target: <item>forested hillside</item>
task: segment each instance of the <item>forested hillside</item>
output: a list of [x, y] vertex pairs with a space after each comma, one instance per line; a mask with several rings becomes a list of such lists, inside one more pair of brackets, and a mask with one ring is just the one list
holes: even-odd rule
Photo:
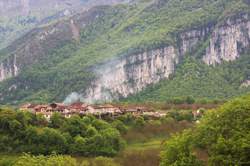
[[80, 11], [86, 10], [91, 7], [98, 5], [113, 4], [124, 1], [116, 0], [112, 1], [106, 0], [107, 1], [101, 0], [96, 1], [80, 0], [66, 0], [62, 1], [60, 0], [0, 0], [0, 48], [8, 46], [8, 44], [24, 34], [28, 32], [33, 28], [46, 25], [68, 17]]
[[[87, 97], [91, 101], [99, 100], [103, 102], [126, 97], [133, 95], [143, 90], [138, 96], [131, 98], [139, 101], [150, 100], [156, 100], [163, 101], [168, 98], [189, 95], [201, 98], [214, 98], [225, 99], [250, 90], [240, 84], [248, 80], [249, 66], [247, 52], [248, 44], [247, 40], [249, 1], [245, 0], [211, 0], [207, 1], [195, 0], [163, 0], [153, 1], [147, 0], [111, 7], [98, 7], [90, 11], [90, 22], [79, 23], [82, 27], [74, 27], [74, 22], [78, 19], [80, 14], [63, 23], [70, 27], [72, 31], [72, 40], [60, 40], [71, 31], [66, 29], [62, 37], [44, 41], [42, 37], [33, 38], [39, 32], [48, 34], [60, 23], [47, 27], [50, 31], [44, 28], [33, 31], [32, 35], [22, 38], [6, 49], [1, 51], [1, 63], [0, 104], [19, 103], [30, 101], [37, 102], [63, 101], [71, 92], [78, 92], [81, 100]], [[203, 57], [205, 51], [208, 46], [213, 44], [213, 39], [209, 42], [212, 33], [220, 32], [219, 28], [227, 29], [237, 26], [238, 21], [240, 33], [247, 35], [242, 35], [231, 44], [233, 55], [228, 55], [227, 51], [217, 59], [208, 53]], [[170, 57], [165, 59], [167, 66], [159, 65], [158, 61], [150, 57], [151, 53], [157, 57]], [[147, 77], [144, 70], [149, 69], [154, 72]], [[235, 60], [245, 52], [245, 60]], [[223, 63], [215, 67], [206, 65], [211, 63]], [[126, 77], [120, 78], [114, 74], [125, 73]], [[153, 67], [145, 66], [144, 62], [151, 63], [152, 60]], [[35, 47], [27, 41], [35, 39], [32, 43], [36, 43]], [[218, 40], [217, 45], [223, 45], [223, 40]], [[243, 70], [236, 70], [239, 64]], [[224, 60], [233, 62], [223, 64]], [[161, 80], [169, 79], [170, 79], [156, 84]], [[187, 55], [193, 58], [183, 58]], [[105, 68], [108, 66], [114, 66], [114, 68]], [[112, 76], [108, 71], [114, 71]], [[238, 42], [235, 49], [234, 42]], [[125, 71], [119, 71], [121, 67]], [[77, 28], [81, 30], [75, 32]], [[56, 45], [57, 41], [61, 44]], [[139, 71], [143, 71], [141, 75]]]

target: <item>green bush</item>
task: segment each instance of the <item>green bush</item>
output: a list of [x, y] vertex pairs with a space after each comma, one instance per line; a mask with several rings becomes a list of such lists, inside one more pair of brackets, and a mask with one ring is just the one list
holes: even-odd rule
[[43, 156], [32, 156], [28, 154], [24, 154], [23, 156], [19, 157], [15, 163], [14, 162], [13, 166], [48, 166], [77, 166], [76, 160], [70, 157], [65, 156], [53, 155], [47, 157]]
[[164, 149], [161, 154], [161, 165], [186, 165], [198, 165], [207, 163], [209, 165], [235, 165], [242, 166], [249, 165], [250, 136], [250, 95], [242, 97], [229, 102], [218, 109], [207, 112], [195, 129], [187, 131], [182, 134], [176, 135], [172, 139], [168, 140], [166, 144]]
[[95, 156], [99, 155], [108, 156], [112, 156], [118, 153], [124, 146], [124, 142], [119, 131], [116, 127], [124, 131], [126, 130], [126, 126], [124, 126], [122, 122], [118, 121], [117, 126], [111, 127], [113, 126], [103, 120], [99, 120], [93, 117], [85, 117], [73, 116], [67, 119], [63, 118], [58, 114], [53, 115], [51, 120], [49, 123], [41, 125], [41, 120], [39, 116], [28, 113], [5, 109], [0, 110], [0, 152], [7, 152], [11, 153], [28, 152], [38, 155], [41, 154], [48, 155], [53, 153], [62, 154], [74, 154], [88, 156]]

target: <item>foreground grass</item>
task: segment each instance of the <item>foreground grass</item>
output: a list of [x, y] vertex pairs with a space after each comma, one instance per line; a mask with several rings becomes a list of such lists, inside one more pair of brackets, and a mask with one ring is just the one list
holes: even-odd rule
[[145, 150], [153, 148], [160, 148], [160, 146], [164, 143], [165, 139], [161, 138], [156, 138], [158, 139], [147, 141], [149, 142], [144, 142], [134, 143], [130, 144], [126, 149], [127, 151], [132, 150], [130, 151], [135, 150]]
[[160, 161], [160, 156], [159, 156], [161, 149], [162, 151], [161, 146], [165, 140], [164, 138], [156, 138], [145, 142], [141, 142], [133, 143], [129, 144], [126, 149], [117, 156], [116, 159], [117, 162], [124, 166], [158, 166]]
[[22, 154], [0, 154], [0, 166], [8, 166], [14, 164], [16, 161], [21, 155]]
[[[148, 141], [146, 142], [141, 142], [129, 144], [126, 148], [115, 157], [108, 159], [116, 166], [158, 166], [160, 161], [160, 159], [159, 155], [161, 150], [161, 146], [164, 141], [164, 139], [160, 139], [156, 138], [158, 139]], [[91, 163], [90, 166], [95, 165], [92, 163], [96, 163], [97, 158], [76, 157], [75, 157], [79, 165], [86, 162]], [[105, 165], [104, 163], [99, 163], [104, 165], [105, 166], [110, 166], [109, 164]]]
[[[128, 166], [158, 166], [160, 162], [160, 158], [159, 154], [165, 141], [169, 138], [169, 136], [175, 133], [178, 133], [184, 130], [193, 126], [193, 123], [186, 121], [182, 121], [178, 122], [173, 120], [160, 124], [155, 123], [153, 124], [147, 124], [143, 127], [130, 129], [127, 133], [122, 136], [126, 141], [128, 143], [125, 149], [119, 153], [116, 157], [112, 158], [112, 160], [115, 165]], [[97, 159], [95, 158], [76, 157], [79, 164], [87, 160], [89, 163], [93, 163]]]

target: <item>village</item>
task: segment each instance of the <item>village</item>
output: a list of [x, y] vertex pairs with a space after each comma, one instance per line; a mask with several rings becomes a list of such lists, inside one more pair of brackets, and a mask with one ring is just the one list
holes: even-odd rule
[[27, 111], [37, 115], [43, 115], [49, 121], [54, 112], [55, 113], [60, 113], [63, 117], [68, 118], [69, 118], [74, 115], [78, 115], [82, 116], [91, 115], [95, 116], [101, 119], [102, 118], [109, 117], [113, 118], [126, 114], [131, 114], [134, 116], [148, 116], [154, 118], [158, 118], [166, 116], [166, 113], [162, 112], [157, 112], [151, 109], [144, 107], [135, 106], [133, 107], [127, 107], [115, 106], [111, 104], [96, 105], [92, 105], [80, 102], [78, 102], [68, 105], [62, 103], [40, 104], [34, 104], [28, 103], [21, 106], [20, 109], [22, 111]]

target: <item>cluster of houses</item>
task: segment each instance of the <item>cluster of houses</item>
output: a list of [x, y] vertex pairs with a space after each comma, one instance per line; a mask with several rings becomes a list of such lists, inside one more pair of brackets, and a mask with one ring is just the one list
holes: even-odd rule
[[144, 107], [138, 107], [124, 108], [116, 106], [110, 104], [98, 105], [91, 105], [80, 102], [78, 102], [70, 105], [66, 105], [62, 103], [53, 103], [46, 105], [37, 105], [29, 103], [22, 106], [20, 108], [21, 111], [27, 111], [31, 112], [35, 114], [40, 114], [44, 116], [48, 121], [54, 113], [59, 113], [66, 118], [70, 118], [73, 115], [93, 115], [97, 117], [102, 118], [107, 116], [111, 117], [115, 117], [129, 113], [135, 116], [139, 116], [144, 115], [153, 117], [157, 118], [162, 117], [167, 115], [164, 113], [155, 112]]

